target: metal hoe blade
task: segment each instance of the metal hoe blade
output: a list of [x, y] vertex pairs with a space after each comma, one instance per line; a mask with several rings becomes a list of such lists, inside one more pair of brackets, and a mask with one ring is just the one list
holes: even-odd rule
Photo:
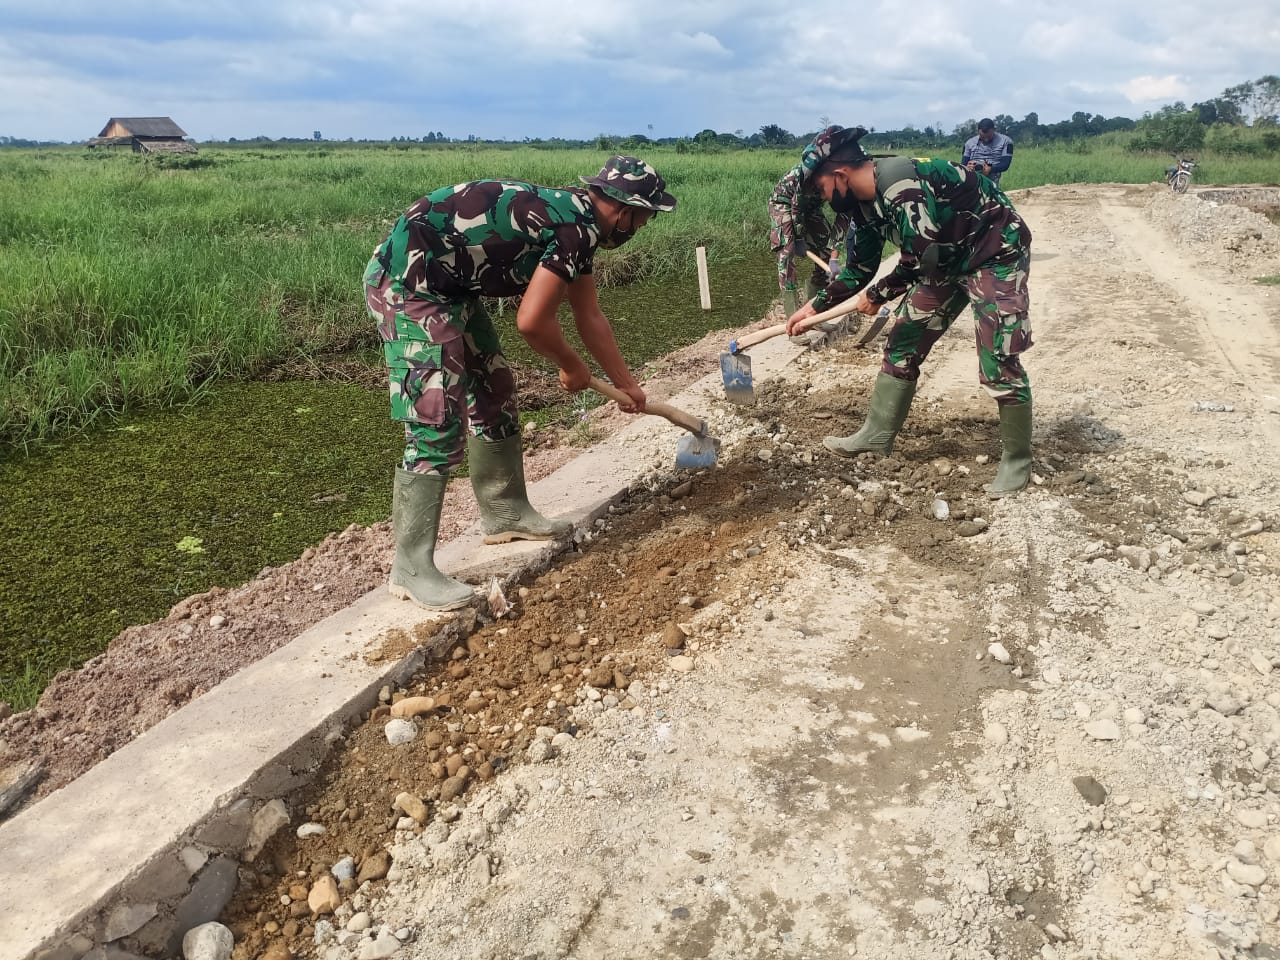
[[746, 405], [754, 403], [754, 391], [750, 356], [743, 353], [728, 352], [720, 354], [720, 362], [726, 398], [731, 402]]
[[699, 469], [713, 467], [718, 459], [719, 440], [708, 433], [706, 422], [702, 421], [699, 432], [695, 434], [690, 433], [681, 438], [678, 444], [676, 454], [676, 467], [682, 469]]

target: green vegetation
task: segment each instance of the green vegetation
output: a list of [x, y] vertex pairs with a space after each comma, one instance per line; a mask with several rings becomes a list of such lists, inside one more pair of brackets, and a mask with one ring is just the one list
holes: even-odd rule
[[[216, 378], [253, 378], [276, 363], [376, 342], [359, 290], [359, 278], [370, 252], [396, 215], [430, 187], [478, 177], [506, 175], [549, 184], [567, 184], [598, 169], [603, 157], [592, 152], [459, 149], [440, 151], [294, 149], [209, 151], [156, 164], [128, 154], [96, 154], [70, 149], [0, 153], [0, 265], [7, 280], [0, 292], [0, 442], [23, 443], [94, 423], [103, 416], [186, 402], [203, 383]], [[764, 198], [791, 157], [777, 153], [742, 153], [722, 158], [660, 156], [660, 167], [682, 201], [678, 215], [660, 218], [625, 248], [601, 257], [600, 273], [625, 282], [662, 281], [692, 273], [695, 245], [706, 244], [712, 271], [766, 255]], [[687, 341], [706, 331], [694, 299], [691, 321], [671, 325]]]
[[[283, 564], [334, 531], [387, 518], [393, 468], [401, 453], [400, 428], [389, 419], [384, 389], [312, 380], [281, 383], [223, 383], [186, 408], [100, 421], [81, 436], [41, 444], [34, 456], [0, 460], [0, 699], [19, 709], [30, 707], [57, 670], [78, 665], [101, 651], [125, 626], [157, 620], [177, 600], [215, 585], [234, 586], [252, 578], [262, 567]], [[713, 311], [701, 315], [695, 275], [681, 274], [662, 284], [636, 284], [605, 290], [602, 300], [617, 329], [622, 348], [637, 368], [706, 327], [737, 325], [758, 317], [777, 292], [772, 260], [758, 251], [749, 261], [713, 270]], [[569, 442], [587, 442], [586, 425], [576, 414], [592, 401], [584, 396], [525, 413], [525, 420], [579, 424], [568, 431]], [[557, 395], [555, 390], [532, 391], [522, 400], [528, 408]], [[513, 357], [532, 359], [517, 335], [505, 338]], [[302, 584], [297, 600], [306, 603], [310, 584]], [[367, 360], [379, 365], [381, 351], [367, 351]]]
[[[392, 467], [401, 448], [400, 434], [387, 415], [383, 393], [313, 382], [274, 384], [232, 384], [215, 391], [198, 409], [135, 418], [71, 441], [46, 445], [39, 456], [0, 462], [0, 700], [25, 709], [57, 670], [80, 664], [103, 649], [126, 626], [160, 618], [177, 600], [217, 584], [233, 586], [252, 578], [264, 566], [281, 564], [348, 523], [369, 524], [387, 517]], [[298, 603], [306, 603], [312, 584], [298, 584]]]
[[[0, 292], [0, 444], [26, 444], [125, 413], [188, 402], [211, 379], [252, 379], [276, 365], [374, 343], [357, 287], [368, 253], [397, 214], [430, 186], [484, 176], [512, 175], [543, 183], [566, 184], [597, 168], [604, 157], [591, 151], [478, 149], [462, 146], [404, 149], [397, 147], [230, 149], [150, 161], [128, 154], [88, 153], [77, 148], [0, 152], [0, 268], [7, 280]], [[795, 159], [793, 152], [765, 150], [699, 155], [656, 149], [649, 152], [682, 202], [677, 214], [656, 218], [630, 245], [601, 257], [600, 276], [615, 283], [664, 282], [692, 275], [695, 245], [706, 244], [713, 273], [767, 257], [765, 198], [776, 179]], [[1131, 153], [1121, 132], [1060, 147], [1021, 149], [1004, 183], [1011, 189], [1053, 182], [1148, 182], [1161, 178], [1165, 157]], [[1197, 184], [1263, 181], [1275, 171], [1273, 158], [1209, 152], [1201, 155]], [[628, 357], [638, 362], [706, 332], [707, 321], [692, 309], [672, 320], [662, 337], [631, 338]]]
[[[218, 585], [235, 586], [348, 525], [384, 519], [400, 442], [382, 391], [325, 381], [343, 362], [377, 371], [380, 351], [362, 304], [358, 281], [368, 255], [394, 218], [420, 194], [443, 183], [499, 174], [562, 185], [597, 169], [608, 151], [474, 148], [464, 144], [205, 148], [197, 156], [153, 159], [68, 148], [0, 150], [0, 270], [0, 465], [0, 699], [28, 707], [56, 671], [96, 655], [125, 625], [154, 620], [180, 597]], [[776, 293], [764, 201], [779, 176], [797, 160], [795, 150], [721, 151], [709, 140], [699, 150], [645, 149], [680, 199], [680, 208], [597, 261], [603, 301], [629, 362], [636, 368], [711, 329], [740, 325], [758, 317]], [[1161, 180], [1167, 155], [1133, 153], [1130, 134], [1114, 133], [1052, 147], [1019, 148], [1004, 184], [1011, 189], [1061, 182], [1149, 182]], [[1198, 155], [1197, 184], [1255, 182], [1274, 178], [1275, 159], [1211, 149]], [[715, 310], [698, 309], [693, 248], [707, 246]], [[510, 305], [497, 319], [512, 359], [543, 366], [514, 334]], [[529, 414], [541, 422], [571, 416], [575, 404]], [[913, 155], [959, 155], [946, 145], [909, 150]], [[255, 383], [284, 375], [307, 382]]]

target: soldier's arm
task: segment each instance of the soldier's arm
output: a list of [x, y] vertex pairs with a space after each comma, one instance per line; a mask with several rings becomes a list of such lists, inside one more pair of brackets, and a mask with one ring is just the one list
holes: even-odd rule
[[613, 385], [631, 397], [632, 405], [618, 405], [626, 412], [643, 413], [645, 408], [645, 394], [629, 369], [619, 349], [612, 327], [599, 306], [596, 286], [593, 274], [583, 274], [568, 285], [568, 298], [579, 334], [587, 349], [600, 365]]
[[516, 323], [518, 331], [536, 352], [552, 361], [559, 367], [561, 383], [566, 390], [575, 391], [586, 389], [591, 374], [585, 362], [566, 340], [557, 317], [557, 310], [571, 284], [544, 265], [535, 269], [517, 312]]
[[851, 244], [842, 270], [826, 287], [815, 296], [813, 304], [817, 312], [842, 303], [866, 287], [875, 274], [881, 262], [885, 239], [882, 230], [870, 225], [854, 225]]

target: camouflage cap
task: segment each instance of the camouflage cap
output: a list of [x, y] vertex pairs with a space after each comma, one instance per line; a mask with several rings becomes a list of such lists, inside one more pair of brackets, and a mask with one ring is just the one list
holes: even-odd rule
[[675, 209], [676, 199], [665, 191], [665, 180], [651, 165], [635, 157], [612, 156], [595, 177], [579, 177], [581, 182], [598, 188], [612, 198], [626, 204], [666, 213]]
[[801, 177], [802, 181], [808, 180], [837, 150], [851, 144], [861, 152], [858, 142], [868, 131], [861, 127], [844, 128], [838, 125], [831, 125], [821, 131], [805, 149], [800, 162]]

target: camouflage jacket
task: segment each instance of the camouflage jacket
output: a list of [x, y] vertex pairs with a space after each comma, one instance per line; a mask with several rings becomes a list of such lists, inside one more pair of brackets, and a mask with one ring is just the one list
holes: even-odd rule
[[[1030, 245], [1032, 235], [1006, 195], [989, 179], [948, 160], [894, 157], [875, 161], [876, 199], [861, 203], [853, 215], [853, 236], [843, 270], [814, 301], [819, 310], [839, 304], [867, 286], [867, 297], [874, 305], [897, 298], [916, 282], [941, 282], [962, 276], [984, 266], [1015, 263]], [[868, 287], [879, 266], [886, 241], [900, 247], [900, 261], [888, 275]]]
[[593, 209], [584, 189], [542, 187], [515, 180], [482, 180], [441, 188], [419, 199], [394, 224], [385, 240], [376, 247], [365, 276], [365, 284], [376, 286], [386, 274], [393, 278], [392, 289], [403, 296], [442, 302], [481, 296], [514, 296], [524, 292], [538, 266], [544, 266], [568, 282], [591, 272], [599, 235]]
[[803, 248], [797, 248], [797, 240], [811, 248], [825, 259], [832, 247], [843, 239], [849, 224], [849, 215], [837, 214], [833, 222], [827, 220], [822, 198], [801, 188], [801, 169], [798, 164], [778, 182], [768, 201], [768, 209], [771, 222], [770, 248], [778, 256], [780, 284], [783, 288], [796, 286], [794, 259], [805, 256]]

